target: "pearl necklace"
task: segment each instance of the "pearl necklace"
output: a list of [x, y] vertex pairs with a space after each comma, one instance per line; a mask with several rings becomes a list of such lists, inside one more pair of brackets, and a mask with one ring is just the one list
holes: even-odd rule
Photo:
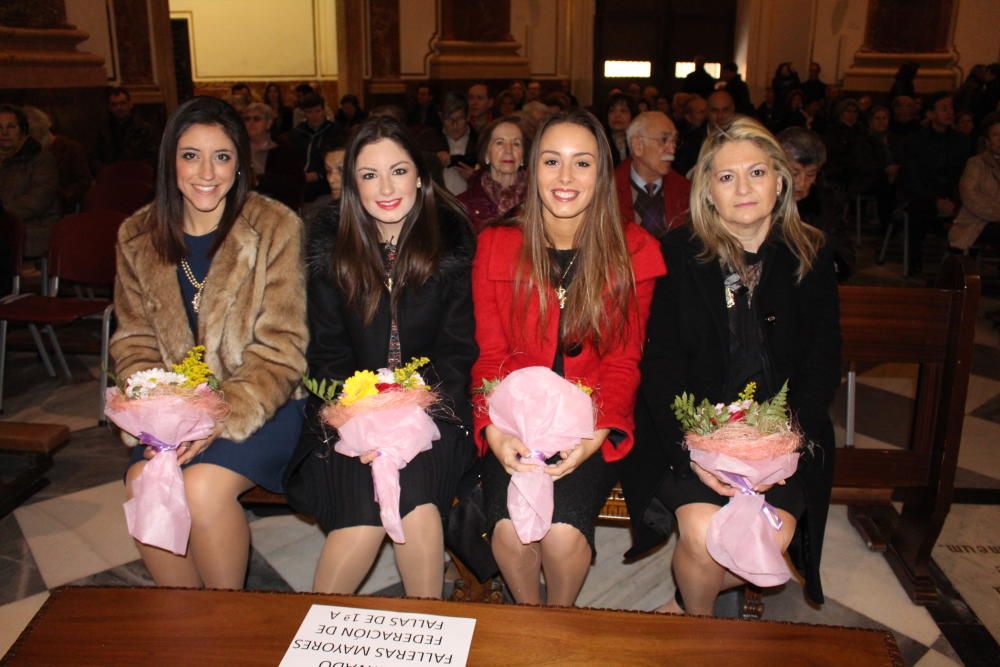
[[195, 313], [199, 312], [201, 298], [205, 286], [207, 282], [207, 274], [205, 279], [200, 282], [195, 279], [192, 269], [186, 259], [181, 259], [180, 263], [183, 272], [187, 279], [196, 290], [195, 294], [191, 301], [192, 307]]

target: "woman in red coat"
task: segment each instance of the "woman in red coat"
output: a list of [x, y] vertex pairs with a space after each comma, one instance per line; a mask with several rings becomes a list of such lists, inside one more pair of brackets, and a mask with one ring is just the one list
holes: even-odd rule
[[551, 459], [545, 471], [554, 478], [555, 508], [550, 531], [539, 542], [521, 544], [507, 512], [506, 497], [511, 472], [533, 470], [519, 458], [531, 454], [522, 442], [492, 425], [482, 401], [476, 408], [475, 436], [484, 460], [483, 484], [494, 555], [513, 596], [520, 603], [541, 603], [540, 574], [544, 569], [548, 604], [573, 605], [585, 578], [593, 555], [594, 521], [615, 478], [609, 464], [626, 456], [633, 444], [633, 407], [639, 379], [638, 367], [655, 278], [666, 273], [657, 240], [633, 223], [621, 225], [614, 187], [610, 149], [600, 124], [589, 112], [573, 111], [556, 115], [543, 125], [529, 157], [529, 177], [523, 215], [512, 225], [488, 227], [481, 235], [473, 269], [473, 295], [480, 355], [472, 371], [473, 387], [523, 367], [543, 366], [594, 389], [597, 427], [593, 438]]

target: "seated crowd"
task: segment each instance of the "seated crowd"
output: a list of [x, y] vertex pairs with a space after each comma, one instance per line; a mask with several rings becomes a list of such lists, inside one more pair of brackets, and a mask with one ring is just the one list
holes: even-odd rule
[[[355, 593], [388, 535], [370, 474], [377, 450], [350, 457], [337, 447], [340, 435], [322, 420], [323, 401], [303, 391], [302, 376], [342, 381], [361, 370], [401, 369], [413, 358], [429, 359], [422, 373], [446, 408], [433, 418], [437, 439], [400, 469], [399, 511], [404, 541], [392, 536], [397, 566], [407, 595], [441, 597], [448, 511], [461, 483], [481, 478], [486, 533], [502, 576], [516, 602], [574, 605], [594, 556], [596, 517], [615, 481], [621, 481], [633, 527], [635, 558], [680, 532], [671, 567], [679, 592], [659, 612], [711, 614], [718, 592], [745, 582], [711, 557], [705, 544], [710, 522], [736, 489], [691, 459], [670, 403], [683, 392], [728, 405], [752, 382], [761, 401], [777, 396], [786, 382], [788, 407], [812, 448], [784, 482], [757, 487], [781, 519], [772, 538], [802, 572], [810, 599], [821, 603], [820, 558], [831, 489], [834, 437], [829, 412], [841, 371], [837, 284], [854, 270], [854, 247], [842, 228], [849, 201], [872, 197], [883, 226], [900, 206], [909, 212], [914, 244], [947, 220], [951, 245], [963, 251], [1000, 241], [1000, 116], [997, 111], [998, 64], [980, 68], [958, 92], [917, 97], [902, 85], [885, 107], [823, 83], [814, 63], [805, 82], [784, 62], [757, 108], [732, 62], [716, 82], [699, 61], [680, 92], [668, 99], [653, 85], [612, 90], [597, 115], [580, 108], [568, 88], [515, 81], [502, 91], [480, 82], [438, 99], [432, 86], [420, 86], [410, 110], [387, 106], [364, 110], [355, 95], [343, 95], [335, 111], [307, 83], [294, 88], [295, 106], [285, 105], [282, 87], [235, 84], [226, 100], [196, 96], [170, 116], [161, 140], [135, 115], [126, 89], [109, 91], [109, 116], [89, 161], [79, 144], [53, 134], [49, 118], [39, 110], [0, 106], [0, 203], [29, 229], [25, 257], [42, 258], [54, 220], [80, 207], [93, 176], [116, 163], [147, 163], [156, 181], [154, 200], [122, 223], [118, 240], [112, 361], [118, 378], [181, 362], [192, 345], [201, 345], [231, 411], [209, 436], [178, 447], [193, 526], [186, 556], [139, 543], [142, 558], [160, 586], [243, 587], [251, 534], [238, 497], [256, 485], [286, 495], [294, 509], [314, 517], [327, 537], [313, 577], [316, 592]], [[535, 365], [592, 389], [593, 433], [547, 459], [500, 426], [476, 387]], [[523, 540], [507, 507], [511, 476], [538, 469], [553, 479], [552, 527], [536, 539]], [[156, 451], [138, 443], [125, 476], [127, 495]], [[956, 128], [955, 101], [962, 105], [967, 128]]]

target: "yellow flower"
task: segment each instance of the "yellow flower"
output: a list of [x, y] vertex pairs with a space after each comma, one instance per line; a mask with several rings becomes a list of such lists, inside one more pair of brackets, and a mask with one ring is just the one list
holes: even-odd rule
[[755, 392], [757, 387], [756, 382], [750, 381], [746, 386], [743, 391], [739, 395], [739, 399], [742, 401], [753, 401]]
[[414, 358], [407, 364], [400, 368], [397, 368], [394, 372], [394, 378], [397, 384], [405, 388], [423, 387], [423, 383], [422, 379], [416, 371], [429, 363], [429, 358], [425, 357], [418, 358]]
[[378, 394], [378, 390], [375, 386], [378, 380], [376, 374], [370, 371], [358, 371], [345, 381], [339, 402], [344, 406], [349, 406], [366, 397]]
[[212, 385], [213, 374], [208, 366], [203, 360], [203, 355], [205, 350], [205, 346], [195, 346], [189, 350], [187, 355], [181, 364], [175, 364], [171, 367], [174, 372], [185, 376], [188, 380], [180, 386], [186, 387], [196, 387], [203, 383], [208, 383]]
[[587, 395], [590, 396], [593, 394], [593, 388], [589, 386], [578, 380], [575, 383], [577, 387]]

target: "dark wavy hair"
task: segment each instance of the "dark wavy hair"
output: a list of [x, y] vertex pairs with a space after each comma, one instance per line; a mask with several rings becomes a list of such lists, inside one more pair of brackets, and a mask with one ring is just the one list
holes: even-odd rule
[[395, 309], [401, 292], [408, 288], [423, 285], [436, 271], [440, 261], [442, 246], [438, 207], [442, 205], [452, 210], [456, 216], [465, 217], [460, 204], [446, 191], [436, 185], [417, 145], [400, 122], [392, 117], [378, 116], [366, 120], [358, 129], [346, 151], [339, 228], [331, 259], [335, 280], [346, 297], [346, 304], [360, 314], [365, 325], [371, 323], [384, 293], [384, 268], [377, 225], [364, 208], [357, 185], [357, 157], [366, 146], [384, 140], [391, 140], [404, 150], [415, 167], [421, 184], [413, 206], [401, 224], [391, 295], [391, 309]]
[[155, 198], [152, 205], [150, 218], [152, 240], [155, 251], [165, 263], [178, 263], [187, 254], [183, 236], [184, 199], [177, 185], [176, 161], [179, 139], [193, 125], [219, 126], [236, 147], [237, 170], [234, 183], [226, 194], [224, 210], [218, 226], [218, 231], [210, 252], [213, 256], [225, 239], [242, 210], [251, 187], [251, 154], [249, 138], [240, 114], [231, 106], [220, 99], [202, 96], [193, 98], [179, 106], [169, 119], [164, 130], [159, 151]]

